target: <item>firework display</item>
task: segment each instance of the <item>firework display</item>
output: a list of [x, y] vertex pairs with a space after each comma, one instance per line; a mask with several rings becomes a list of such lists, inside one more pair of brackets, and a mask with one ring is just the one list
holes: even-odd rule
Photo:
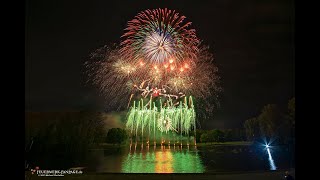
[[[167, 133], [170, 131], [178, 135], [183, 136], [181, 134], [188, 135], [191, 129], [195, 130], [196, 126], [195, 121], [195, 114], [193, 102], [190, 96], [188, 101], [186, 96], [184, 97], [184, 101], [180, 102], [178, 106], [174, 106], [173, 104], [163, 107], [161, 104], [161, 98], [160, 101], [160, 107], [157, 107], [155, 102], [148, 102], [153, 105], [150, 105], [148, 109], [148, 107], [144, 105], [143, 100], [140, 100], [136, 105], [136, 101], [134, 101], [133, 105], [130, 109], [128, 115], [128, 120], [126, 124], [126, 127], [132, 135], [133, 133], [137, 138], [140, 133], [143, 138], [144, 134], [148, 143], [152, 140], [156, 142], [157, 135], [160, 133]], [[172, 101], [168, 102], [172, 104]]]
[[121, 37], [125, 39], [121, 43], [121, 54], [131, 60], [137, 60], [141, 59], [147, 63], [169, 63], [173, 58], [174, 60], [173, 65], [177, 65], [177, 63], [182, 63], [185, 61], [196, 59], [196, 53], [198, 49], [199, 40], [196, 36], [194, 29], [188, 29], [192, 22], [183, 23], [186, 17], [181, 15], [174, 10], [162, 9], [155, 9], [153, 10], [148, 10], [138, 13], [133, 20], [128, 22], [128, 27], [124, 30], [128, 31]]
[[120, 46], [104, 47], [97, 50], [91, 54], [91, 60], [86, 63], [90, 80], [99, 87], [102, 93], [107, 97], [108, 105], [120, 109], [129, 108], [127, 127], [130, 132], [137, 135], [138, 131], [143, 136], [144, 132], [151, 132], [155, 133], [155, 127], [162, 133], [175, 132], [181, 134], [189, 134], [190, 131], [196, 129], [195, 116], [195, 110], [192, 98], [205, 100], [209, 97], [215, 96], [219, 89], [218, 83], [217, 68], [214, 64], [212, 54], [208, 51], [208, 47], [202, 45], [196, 35], [195, 30], [190, 28], [191, 22], [186, 22], [186, 17], [173, 10], [163, 9], [156, 9], [152, 10], [146, 10], [139, 13], [128, 23], [122, 38]]

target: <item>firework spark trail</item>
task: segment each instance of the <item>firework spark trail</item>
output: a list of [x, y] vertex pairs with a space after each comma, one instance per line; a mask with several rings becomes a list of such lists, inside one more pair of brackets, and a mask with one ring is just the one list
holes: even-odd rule
[[[161, 132], [175, 131], [180, 133], [180, 140], [183, 133], [188, 134], [191, 129], [196, 126], [195, 116], [199, 116], [198, 111], [205, 111], [207, 116], [212, 113], [215, 107], [211, 101], [217, 99], [217, 95], [221, 90], [219, 83], [218, 69], [215, 64], [213, 56], [208, 47], [201, 44], [197, 37], [194, 29], [189, 28], [191, 22], [186, 21], [186, 17], [181, 15], [174, 10], [162, 9], [156, 9], [152, 10], [146, 10], [139, 13], [128, 23], [119, 46], [105, 46], [97, 50], [91, 54], [90, 60], [85, 63], [89, 79], [93, 84], [98, 86], [100, 91], [106, 98], [107, 105], [111, 110], [129, 108], [128, 119], [126, 126], [134, 134], [138, 135], [138, 131], [143, 133], [147, 129], [149, 134], [154, 134], [156, 124]], [[191, 95], [197, 101], [194, 105]], [[140, 99], [136, 104], [136, 99]]]
[[[154, 133], [158, 133], [158, 131], [168, 133], [169, 131], [173, 131], [178, 132], [177, 129], [179, 129], [181, 133], [185, 134], [189, 134], [190, 130], [195, 129], [195, 118], [196, 116], [193, 108], [193, 104], [186, 104], [188, 103], [181, 104], [177, 107], [173, 106], [169, 106], [164, 108], [162, 106], [158, 112], [158, 109], [149, 107], [149, 108], [143, 105], [143, 100], [138, 101], [138, 105], [137, 107], [135, 101], [133, 107], [130, 108], [128, 115], [128, 120], [126, 124], [126, 128], [133, 132], [137, 134], [142, 134], [146, 133], [149, 137], [150, 134], [149, 131], [152, 131]], [[153, 130], [150, 128], [148, 129], [149, 126], [157, 127], [157, 129], [153, 128]], [[185, 98], [185, 102], [187, 102], [187, 98]], [[189, 99], [193, 99], [190, 96]], [[192, 100], [188, 102], [190, 102], [192, 103]], [[153, 131], [158, 130], [155, 132]]]
[[181, 96], [179, 93], [182, 93], [186, 95], [192, 95], [197, 98], [204, 98], [214, 95], [219, 91], [219, 78], [217, 75], [217, 69], [213, 62], [212, 56], [208, 51], [207, 47], [200, 47], [197, 62], [196, 64], [188, 64], [188, 69], [182, 72], [179, 70], [172, 71], [164, 66], [155, 66], [151, 66], [145, 63], [142, 67], [139, 63], [132, 62], [131, 65], [129, 62], [125, 62], [118, 52], [118, 48], [110, 49], [102, 49], [97, 50], [96, 54], [92, 56], [92, 60], [87, 62], [88, 74], [92, 83], [98, 86], [103, 95], [105, 95], [110, 106], [118, 106], [124, 108], [128, 106], [128, 101], [131, 96], [136, 97], [140, 94], [145, 98], [152, 95], [151, 89], [157, 87], [161, 90], [160, 95], [169, 96], [174, 99]]

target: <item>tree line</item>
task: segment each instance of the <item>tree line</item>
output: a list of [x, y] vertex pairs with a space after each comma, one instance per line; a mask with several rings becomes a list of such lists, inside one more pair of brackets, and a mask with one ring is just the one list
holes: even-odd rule
[[294, 97], [288, 101], [287, 110], [284, 112], [282, 112], [277, 104], [268, 104], [263, 107], [260, 114], [258, 116], [247, 119], [244, 123], [244, 126], [246, 133], [247, 140], [254, 141], [262, 138], [273, 139], [278, 141], [278, 143], [283, 143], [285, 144], [294, 139], [295, 135], [295, 97]]
[[25, 148], [26, 164], [32, 167], [36, 165], [44, 168], [63, 167], [67, 168], [80, 163], [85, 159], [87, 151], [91, 148], [105, 140], [106, 134], [104, 127], [104, 122], [102, 118], [101, 113], [84, 111], [75, 111], [77, 112], [39, 113], [26, 112], [26, 132]]
[[[199, 142], [203, 143], [212, 142], [221, 142], [240, 141], [244, 141], [246, 138], [244, 129], [240, 128], [236, 128], [234, 129], [219, 129], [207, 130], [197, 129], [196, 132], [196, 141]], [[193, 136], [193, 132], [189, 135]]]

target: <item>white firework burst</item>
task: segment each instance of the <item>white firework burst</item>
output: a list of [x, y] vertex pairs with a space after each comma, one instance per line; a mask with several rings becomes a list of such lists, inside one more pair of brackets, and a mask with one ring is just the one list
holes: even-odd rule
[[158, 120], [157, 126], [158, 124], [158, 128], [161, 132], [165, 132], [167, 133], [168, 131], [173, 129], [172, 124], [172, 123], [171, 119], [167, 116], [164, 118], [165, 117], [160, 117]]
[[161, 63], [168, 59], [172, 56], [174, 47], [173, 46], [172, 39], [169, 34], [161, 33], [155, 31], [148, 36], [146, 36], [144, 44], [142, 47], [142, 49], [145, 55], [145, 58], [150, 60], [153, 62], [157, 63]]

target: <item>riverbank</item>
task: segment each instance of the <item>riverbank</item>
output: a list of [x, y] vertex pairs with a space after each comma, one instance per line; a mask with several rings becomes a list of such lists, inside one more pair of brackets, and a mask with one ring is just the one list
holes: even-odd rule
[[204, 143], [197, 143], [197, 146], [221, 146], [225, 145], [228, 146], [232, 145], [230, 146], [246, 146], [251, 145], [254, 143], [250, 141], [232, 141], [230, 142], [214, 142], [210, 143], [212, 142]]
[[[249, 141], [232, 141], [230, 142], [215, 142], [201, 143], [197, 143], [196, 145], [197, 147], [212, 146], [247, 146], [252, 145], [253, 142]], [[96, 148], [114, 148], [130, 146], [130, 143], [116, 144], [102, 143], [98, 145], [97, 144]], [[170, 144], [166, 143], [163, 143], [164, 146], [168, 146]], [[192, 147], [195, 145], [192, 143], [190, 143], [189, 146]], [[139, 141], [137, 145], [141, 145], [141, 141], [140, 143]], [[157, 146], [161, 146], [160, 142], [159, 144], [158, 142]], [[175, 144], [175, 147], [176, 146], [180, 146], [179, 144]], [[171, 143], [170, 146], [174, 146], [174, 144]], [[150, 144], [150, 146], [154, 146], [154, 144]], [[183, 146], [187, 146], [187, 144], [183, 144]], [[144, 143], [145, 147], [147, 144], [148, 143]], [[135, 145], [135, 143], [132, 144]]]

